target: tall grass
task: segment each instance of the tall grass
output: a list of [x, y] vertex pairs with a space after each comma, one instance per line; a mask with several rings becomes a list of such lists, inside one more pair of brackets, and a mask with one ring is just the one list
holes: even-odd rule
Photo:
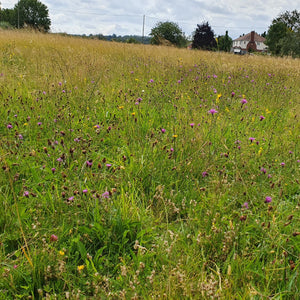
[[255, 56], [243, 56], [140, 45], [123, 44], [17, 31], [0, 31], [0, 95], [2, 103], [0, 129], [0, 199], [1, 203], [0, 226], [0, 288], [3, 299], [30, 298], [35, 299], [128, 298], [258, 299], [299, 299], [299, 187], [300, 155], [299, 151], [300, 77], [300, 60]]

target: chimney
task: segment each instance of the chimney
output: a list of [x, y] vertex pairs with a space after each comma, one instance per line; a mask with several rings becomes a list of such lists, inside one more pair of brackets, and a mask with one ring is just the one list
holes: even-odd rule
[[251, 31], [251, 35], [250, 42], [254, 42], [255, 31]]

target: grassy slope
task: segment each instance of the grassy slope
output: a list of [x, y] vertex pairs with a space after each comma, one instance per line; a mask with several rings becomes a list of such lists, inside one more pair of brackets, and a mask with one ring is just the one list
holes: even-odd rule
[[[0, 85], [1, 111], [0, 136], [1, 140], [0, 203], [3, 208], [0, 218], [0, 289], [5, 298], [49, 296], [55, 298], [83, 296], [100, 297], [208, 298], [217, 297], [241, 299], [271, 297], [299, 297], [299, 166], [300, 60], [253, 56], [241, 56], [138, 45], [128, 45], [22, 32], [0, 31]], [[266, 197], [271, 197], [273, 202], [265, 203]], [[218, 112], [213, 115], [207, 112], [212, 109]]]

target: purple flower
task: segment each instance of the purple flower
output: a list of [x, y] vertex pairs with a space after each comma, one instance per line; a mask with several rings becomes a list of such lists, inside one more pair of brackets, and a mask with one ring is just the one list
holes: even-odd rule
[[81, 192], [85, 194], [89, 191], [86, 189], [85, 189]]
[[56, 235], [52, 234], [50, 237], [50, 241], [53, 242], [54, 242], [58, 241], [58, 237]]
[[249, 207], [249, 206], [248, 202], [245, 202], [242, 206], [243, 208], [248, 209]]
[[265, 117], [261, 115], [259, 118], [260, 118], [260, 122], [261, 121], [265, 119]]
[[60, 156], [57, 160], [59, 162], [63, 162], [63, 160]]
[[214, 109], [211, 109], [207, 112], [213, 115], [217, 113], [218, 113], [218, 111]]
[[87, 167], [91, 167], [92, 165], [92, 161], [86, 161], [86, 163]]
[[149, 83], [153, 83], [154, 81], [155, 80], [151, 79], [150, 78]]
[[8, 124], [7, 127], [8, 129], [12, 129], [14, 127], [10, 124]]
[[202, 177], [207, 177], [208, 176], [208, 172], [207, 171], [203, 171], [205, 172], [202, 172]]
[[235, 94], [235, 92], [232, 92], [231, 94], [232, 98]]
[[284, 166], [285, 166], [285, 163], [283, 162], [279, 165]]
[[108, 163], [107, 165], [106, 163], [106, 167], [109, 169], [112, 165]]
[[248, 103], [248, 102], [246, 99], [242, 99], [240, 102], [242, 105]]
[[249, 139], [251, 142], [251, 143], [256, 140], [255, 139], [254, 137], [250, 137]]
[[57, 168], [53, 168], [51, 169], [52, 173], [55, 173], [56, 169]]
[[109, 192], [107, 191], [105, 192], [101, 195], [103, 199], [104, 198], [109, 198]]
[[161, 130], [162, 133], [165, 133], [166, 131], [163, 127]]
[[174, 152], [174, 148], [170, 148], [170, 151], [173, 152]]
[[20, 133], [18, 136], [21, 141], [23, 138], [23, 137]]
[[194, 123], [190, 123], [190, 126], [193, 128], [195, 124]]
[[181, 82], [181, 80], [178, 80], [177, 83], [180, 84]]
[[28, 191], [24, 191], [23, 196], [27, 197], [28, 199], [29, 195], [29, 192]]
[[74, 196], [72, 196], [68, 198], [68, 201], [73, 201], [74, 200]]
[[42, 124], [42, 122], [38, 122], [38, 126], [41, 126]]
[[269, 203], [272, 202], [272, 198], [269, 196], [268, 195], [265, 199], [265, 203]]
[[260, 172], [264, 172], [262, 173], [266, 174], [266, 169], [262, 167], [260, 170], [262, 171]]

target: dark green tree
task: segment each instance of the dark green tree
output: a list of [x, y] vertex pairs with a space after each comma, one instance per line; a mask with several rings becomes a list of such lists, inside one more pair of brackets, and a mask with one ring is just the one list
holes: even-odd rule
[[221, 51], [230, 52], [232, 44], [232, 38], [229, 37], [228, 32], [227, 30], [225, 34], [226, 35], [218, 36], [217, 40], [218, 48]]
[[41, 2], [37, 0], [21, 0], [15, 5], [14, 9], [16, 17], [14, 26], [22, 28], [26, 25], [31, 27], [42, 31], [46, 31], [46, 32], [50, 30], [51, 21], [49, 17], [49, 14], [47, 6]]
[[153, 27], [150, 34], [151, 38], [151, 44], [160, 45], [174, 45], [178, 47], [182, 47], [186, 46], [187, 42], [187, 40], [184, 34], [180, 28], [177, 23], [167, 21], [167, 22], [158, 22], [154, 28]]
[[194, 49], [213, 50], [217, 49], [217, 44], [216, 40], [214, 36], [214, 32], [211, 28], [208, 22], [207, 22], [200, 25], [198, 24], [193, 36], [192, 47]]
[[272, 22], [271, 26], [269, 28], [266, 38], [266, 43], [268, 46], [271, 53], [275, 55], [291, 55], [295, 57], [300, 57], [299, 52], [300, 37], [299, 33], [300, 29], [300, 12], [296, 10], [291, 12], [287, 11], [281, 14], [276, 18]]

